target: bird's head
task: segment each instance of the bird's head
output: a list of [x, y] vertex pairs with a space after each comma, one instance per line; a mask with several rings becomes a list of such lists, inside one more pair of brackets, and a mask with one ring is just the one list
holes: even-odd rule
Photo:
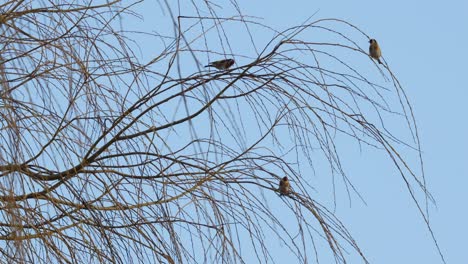
[[287, 178], [286, 176], [281, 179], [284, 181], [288, 181], [288, 176]]
[[372, 43], [376, 43], [376, 40], [375, 39], [371, 39], [370, 38], [369, 43], [374, 44]]

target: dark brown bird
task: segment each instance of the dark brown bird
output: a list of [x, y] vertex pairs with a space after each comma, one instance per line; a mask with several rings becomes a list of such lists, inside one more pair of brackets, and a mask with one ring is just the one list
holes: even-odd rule
[[290, 183], [288, 179], [289, 178], [285, 176], [280, 180], [279, 187], [279, 191], [281, 195], [288, 195], [290, 192]]
[[224, 59], [226, 60], [222, 60], [211, 62], [207, 65], [204, 67], [214, 67], [219, 70], [225, 70], [229, 68], [235, 63], [234, 59]]
[[376, 40], [374, 39], [370, 39], [369, 42], [370, 43], [369, 50], [369, 55], [373, 58], [378, 61], [379, 64], [383, 64], [382, 63], [379, 58], [381, 57], [381, 50]]

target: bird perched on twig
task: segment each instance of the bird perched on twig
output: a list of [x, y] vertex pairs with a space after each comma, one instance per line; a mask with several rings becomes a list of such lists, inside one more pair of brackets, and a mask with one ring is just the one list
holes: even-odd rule
[[226, 60], [222, 60], [211, 62], [207, 65], [204, 67], [214, 67], [219, 70], [225, 70], [229, 68], [235, 63], [234, 59], [224, 59]]
[[369, 55], [373, 58], [377, 60], [379, 64], [383, 64], [382, 63], [379, 58], [381, 57], [381, 50], [376, 40], [374, 39], [370, 39], [369, 42], [370, 43], [369, 50]]
[[289, 178], [285, 176], [280, 180], [279, 187], [279, 191], [281, 195], [288, 195], [290, 192], [290, 183], [288, 179]]

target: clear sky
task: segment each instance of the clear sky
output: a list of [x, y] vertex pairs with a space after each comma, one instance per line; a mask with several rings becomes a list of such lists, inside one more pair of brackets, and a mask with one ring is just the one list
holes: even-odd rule
[[[329, 0], [313, 1], [303, 0], [283, 1], [239, 0], [239, 4], [243, 14], [263, 18], [262, 23], [280, 30], [300, 24], [308, 17], [318, 11], [314, 18], [336, 18], [346, 20], [378, 40], [382, 48], [384, 58], [401, 83], [411, 100], [419, 129], [428, 186], [437, 201], [437, 207], [431, 207], [430, 216], [431, 223], [447, 263], [468, 263], [466, 251], [468, 232], [468, 215], [462, 203], [468, 200], [468, 170], [466, 166], [468, 145], [468, 123], [465, 117], [467, 111], [468, 87], [462, 80], [468, 73], [468, 53], [465, 47], [468, 47], [468, 0], [450, 1], [343, 1]], [[423, 221], [406, 190], [403, 182], [392, 165], [384, 156], [365, 152], [345, 158], [343, 163], [368, 205], [361, 204], [356, 198], [351, 207], [345, 202], [338, 206], [336, 213], [349, 229], [372, 263], [394, 264], [399, 263], [442, 263]], [[317, 201], [324, 192], [317, 190]], [[235, 47], [236, 52], [244, 47]], [[245, 50], [252, 48], [246, 44]], [[363, 39], [363, 47], [367, 45]], [[315, 36], [310, 36], [311, 42]]]
[[[240, 1], [248, 12], [264, 18], [265, 23], [283, 27], [296, 23], [318, 10], [317, 18], [333, 17], [346, 20], [358, 26], [369, 35], [379, 40], [385, 58], [407, 92], [413, 105], [421, 138], [425, 168], [429, 188], [437, 201], [437, 208], [431, 211], [431, 223], [446, 259], [447, 263], [468, 263], [468, 256], [466, 252], [468, 232], [468, 215], [463, 204], [468, 200], [468, 170], [466, 166], [468, 159], [468, 123], [465, 116], [467, 112], [468, 87], [462, 79], [468, 75], [468, 33], [468, 1], [372, 1], [305, 1], [270, 1], [266, 10], [263, 1], [256, 1], [256, 7], [250, 6], [249, 1]], [[349, 228], [372, 262], [388, 264], [401, 263], [441, 263], [421, 218], [417, 213], [400, 179], [388, 163], [370, 159], [366, 168], [352, 168], [353, 172], [367, 174], [360, 177], [353, 177], [353, 181], [359, 188], [367, 202], [367, 206], [355, 202], [351, 208], [345, 206], [337, 213]]]

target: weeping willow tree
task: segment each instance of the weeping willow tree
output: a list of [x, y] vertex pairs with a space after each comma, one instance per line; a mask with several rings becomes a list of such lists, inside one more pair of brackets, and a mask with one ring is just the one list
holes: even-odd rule
[[[332, 191], [345, 191], [350, 198], [360, 195], [342, 164], [341, 150], [349, 141], [362, 150], [373, 149], [385, 153], [407, 186], [407, 190], [429, 227], [427, 205], [434, 200], [426, 188], [415, 119], [404, 90], [387, 65], [377, 65], [367, 54], [368, 35], [355, 26], [343, 20], [310, 18], [302, 24], [283, 30], [273, 29], [256, 18], [244, 15], [235, 1], [170, 3], [166, 1], [69, 1], [59, 0], [17, 1], [1, 3], [0, 27], [1, 141], [0, 147], [1, 259], [13, 263], [233, 263], [274, 262], [280, 253], [294, 262], [346, 263], [353, 254], [368, 263], [358, 244], [330, 208], [321, 203], [306, 171], [321, 171], [321, 177], [333, 177], [346, 188]], [[210, 60], [233, 58], [237, 62], [226, 71], [202, 67]], [[278, 181], [287, 175], [293, 187], [289, 195], [278, 196]]]

